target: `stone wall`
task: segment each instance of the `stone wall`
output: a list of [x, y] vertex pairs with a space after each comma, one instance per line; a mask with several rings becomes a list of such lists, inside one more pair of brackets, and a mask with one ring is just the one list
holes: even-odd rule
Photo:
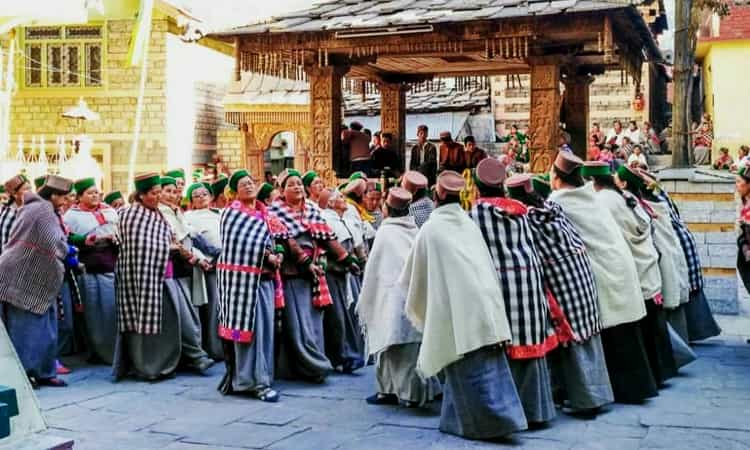
[[217, 131], [217, 154], [228, 170], [233, 171], [246, 165], [243, 155], [243, 145], [242, 141], [244, 137], [244, 133], [236, 128], [222, 128]]
[[226, 93], [227, 85], [219, 83], [203, 82], [196, 82], [195, 89], [196, 116], [194, 137], [195, 145], [195, 151], [193, 157], [193, 163], [202, 163], [210, 161], [210, 155], [216, 151], [217, 147], [219, 129], [226, 124], [224, 117], [224, 111], [222, 101]]
[[[647, 107], [642, 111], [636, 111], [632, 109], [632, 104], [635, 94], [635, 87], [630, 83], [623, 83], [620, 71], [609, 71], [604, 74], [596, 77], [590, 88], [590, 122], [599, 122], [605, 132], [610, 128], [613, 121], [619, 118], [627, 127], [627, 121], [636, 120], [640, 123], [644, 120]], [[507, 76], [499, 76], [491, 77], [491, 92], [494, 109], [496, 126], [500, 130], [509, 130], [511, 124], [525, 125], [529, 122], [530, 80], [529, 75], [521, 75], [514, 87], [508, 87]], [[644, 76], [647, 71], [644, 65]]]
[[692, 169], [684, 169], [678, 170], [668, 169], [660, 173], [661, 183], [676, 203], [682, 217], [695, 237], [704, 273], [705, 286], [704, 291], [714, 312], [722, 314], [736, 315], [741, 313], [739, 297], [744, 291], [744, 287], [737, 282], [736, 271], [737, 250], [735, 225], [737, 214], [737, 204], [734, 193], [734, 182], [731, 176], [711, 171], [699, 171]]
[[[85, 124], [85, 131], [94, 139], [96, 152], [97, 144], [107, 144], [111, 153], [110, 173], [105, 173], [105, 179], [111, 180], [110, 188], [128, 190], [127, 173], [134, 126], [140, 67], [126, 67], [129, 40], [134, 22], [130, 20], [114, 20], [106, 22], [106, 56], [103, 74], [104, 86], [100, 88], [20, 89], [12, 99], [11, 114], [11, 140], [13, 148], [19, 134], [28, 139], [33, 135], [45, 135], [46, 141], [54, 143], [56, 135], [65, 135], [67, 139], [81, 131], [73, 121], [61, 117], [62, 111], [78, 103], [80, 96], [84, 98], [92, 110], [100, 114], [101, 120]], [[149, 51], [149, 65], [142, 120], [141, 139], [137, 160], [138, 171], [163, 169], [166, 157], [165, 100], [164, 96], [166, 55], [165, 41], [168, 25], [166, 20], [154, 20]], [[16, 62], [17, 66], [22, 65], [24, 61], [19, 57]]]

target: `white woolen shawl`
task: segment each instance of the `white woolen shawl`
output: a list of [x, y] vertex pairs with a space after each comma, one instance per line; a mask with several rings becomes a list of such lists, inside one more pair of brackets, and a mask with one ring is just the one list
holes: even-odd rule
[[118, 235], [118, 226], [119, 218], [115, 209], [108, 207], [101, 208], [100, 211], [106, 221], [106, 224], [99, 224], [94, 213], [89, 211], [84, 211], [76, 207], [70, 209], [64, 214], [63, 219], [64, 223], [69, 227], [72, 233], [86, 235], [93, 233], [95, 236]]
[[203, 237], [208, 244], [218, 249], [222, 248], [219, 230], [220, 226], [220, 214], [215, 211], [208, 208], [186, 211], [184, 216], [187, 223], [194, 233]]
[[653, 242], [651, 227], [651, 218], [645, 210], [638, 204], [634, 209], [628, 206], [624, 197], [617, 192], [610, 189], [604, 189], [596, 193], [600, 197], [621, 229], [623, 236], [628, 244], [635, 263], [644, 300], [651, 300], [662, 291], [662, 282], [659, 264], [659, 255]]
[[[209, 259], [198, 249], [193, 247], [191, 237], [194, 232], [181, 210], [172, 208], [164, 204], [159, 204], [159, 210], [170, 225], [174, 233], [176, 240], [180, 243], [195, 256], [200, 259]], [[193, 275], [190, 281], [191, 297], [191, 301], [194, 306], [201, 306], [208, 303], [207, 289], [203, 270], [198, 266], [193, 266]]]
[[678, 237], [672, 225], [667, 204], [663, 202], [650, 202], [645, 202], [653, 208], [658, 217], [654, 221], [653, 239], [656, 247], [661, 255], [659, 262], [663, 284], [662, 292], [664, 308], [673, 309], [689, 301], [689, 275], [686, 258]]
[[603, 329], [637, 321], [646, 315], [646, 311], [634, 259], [618, 225], [601, 198], [597, 197], [592, 185], [588, 184], [579, 188], [556, 190], [551, 194], [549, 199], [561, 205], [565, 214], [579, 231], [581, 237], [585, 244], [591, 261], [599, 296], [599, 310]]
[[406, 291], [397, 281], [411, 250], [419, 230], [412, 216], [395, 218], [386, 218], [377, 231], [373, 247], [365, 269], [362, 287], [356, 309], [366, 337], [370, 354], [377, 354], [391, 346], [421, 342], [421, 335], [408, 320], [405, 314]]
[[464, 355], [480, 348], [509, 341], [511, 335], [500, 286], [491, 256], [478, 227], [457, 203], [436, 208], [420, 230], [398, 283], [407, 290], [406, 315], [418, 331], [422, 331], [422, 342], [416, 369], [425, 378], [432, 376]]

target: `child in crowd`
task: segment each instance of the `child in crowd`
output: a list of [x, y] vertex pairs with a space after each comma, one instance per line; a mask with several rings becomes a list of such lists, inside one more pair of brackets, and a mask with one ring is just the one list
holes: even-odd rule
[[645, 154], [644, 155], [640, 145], [633, 146], [633, 150], [632, 154], [628, 157], [627, 162], [628, 166], [632, 168], [642, 168], [647, 167], [647, 160]]
[[712, 167], [717, 170], [729, 170], [734, 162], [732, 158], [729, 154], [729, 149], [723, 146], [720, 150], [720, 155], [718, 159], [713, 162]]

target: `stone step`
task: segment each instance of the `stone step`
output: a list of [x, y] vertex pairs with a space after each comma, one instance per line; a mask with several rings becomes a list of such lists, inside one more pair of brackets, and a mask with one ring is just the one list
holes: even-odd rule
[[0, 439], [7, 438], [10, 434], [10, 409], [8, 404], [0, 402]]

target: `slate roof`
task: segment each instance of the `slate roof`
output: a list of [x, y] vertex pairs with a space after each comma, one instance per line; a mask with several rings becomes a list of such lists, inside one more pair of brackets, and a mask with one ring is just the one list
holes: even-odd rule
[[235, 28], [213, 34], [220, 35], [321, 31], [327, 31], [388, 26], [397, 25], [432, 24], [480, 20], [501, 19], [569, 13], [580, 13], [600, 10], [624, 8], [641, 2], [626, 0], [368, 0], [329, 0], [313, 5], [310, 9], [283, 14], [263, 22]]
[[[224, 105], [266, 105], [270, 104], [289, 105], [307, 105], [309, 101], [309, 84], [302, 81], [289, 80], [271, 76], [245, 72], [240, 82], [232, 86], [224, 100]], [[447, 80], [442, 80], [439, 89], [416, 92], [412, 91], [407, 93], [407, 113], [424, 113], [450, 111], [471, 111], [490, 107], [490, 92], [488, 88], [477, 87], [472, 89], [458, 90]], [[344, 90], [344, 108], [347, 115], [376, 115], [380, 113], [380, 94], [370, 93], [363, 100], [362, 93], [348, 93]]]

